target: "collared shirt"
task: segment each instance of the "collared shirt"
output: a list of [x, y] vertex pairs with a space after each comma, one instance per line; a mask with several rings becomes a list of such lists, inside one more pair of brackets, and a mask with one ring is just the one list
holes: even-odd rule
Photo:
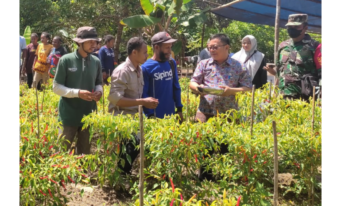
[[56, 74], [54, 80], [53, 89], [54, 93], [61, 96], [58, 107], [59, 111], [59, 119], [63, 124], [65, 126], [83, 126], [82, 119], [85, 116], [96, 110], [97, 106], [95, 101], [88, 101], [78, 98], [78, 90], [85, 90], [91, 92], [95, 90], [100, 91], [103, 81], [100, 60], [99, 59], [89, 54], [85, 59], [79, 53], [77, 49], [75, 52], [67, 54], [61, 57], [57, 66]]
[[[219, 86], [240, 87], [246, 87], [251, 88], [252, 86], [251, 77], [247, 70], [243, 69], [240, 63], [229, 56], [227, 60], [223, 63], [219, 65], [211, 58], [200, 61], [192, 77], [191, 82], [195, 82], [200, 85], [201, 83], [205, 86], [220, 89]], [[212, 95], [208, 94], [200, 98], [200, 102], [198, 110], [199, 111], [205, 114], [211, 114], [216, 115], [218, 110], [219, 113], [224, 113], [231, 109], [239, 109], [234, 95], [224, 97], [222, 96]]]
[[20, 45], [19, 58], [20, 66], [22, 64], [21, 57], [21, 55], [22, 51], [26, 49], [26, 41], [24, 37], [22, 36], [20, 36]]
[[108, 97], [109, 102], [109, 111], [110, 113], [114, 112], [114, 115], [123, 114], [134, 114], [138, 112], [138, 106], [128, 107], [120, 107], [116, 106], [117, 103], [122, 97], [134, 99], [138, 99], [141, 98], [143, 91], [143, 86], [144, 84], [142, 71], [140, 67], [135, 68], [128, 56], [125, 62], [121, 64], [116, 68], [111, 76], [111, 84], [110, 93]]

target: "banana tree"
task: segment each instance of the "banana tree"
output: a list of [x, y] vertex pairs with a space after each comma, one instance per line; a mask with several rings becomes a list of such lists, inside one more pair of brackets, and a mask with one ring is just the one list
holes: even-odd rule
[[132, 28], [142, 28], [143, 32], [142, 36], [149, 38], [157, 32], [162, 31], [166, 31], [180, 40], [173, 47], [173, 51], [175, 55], [179, 53], [182, 48], [182, 42], [181, 37], [182, 31], [180, 27], [186, 28], [187, 27], [195, 27], [203, 23], [207, 19], [205, 13], [208, 9], [202, 11], [199, 9], [193, 9], [194, 1], [192, 0], [140, 0], [140, 4], [145, 14], [136, 15], [125, 18], [120, 21], [120, 24]]

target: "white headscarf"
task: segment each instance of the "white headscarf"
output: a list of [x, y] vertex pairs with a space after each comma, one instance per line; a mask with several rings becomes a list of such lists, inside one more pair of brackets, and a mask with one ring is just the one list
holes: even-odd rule
[[[249, 72], [251, 76], [252, 81], [261, 64], [264, 57], [264, 54], [258, 51], [257, 48], [257, 41], [255, 37], [251, 35], [246, 35], [242, 40], [242, 41], [247, 38], [250, 39], [251, 45], [251, 50], [247, 52], [246, 52], [242, 46], [241, 50], [233, 55], [232, 58], [240, 62]], [[252, 55], [252, 56], [244, 65], [245, 60], [251, 56]], [[257, 53], [253, 54], [256, 50], [257, 52], [255, 52]]]

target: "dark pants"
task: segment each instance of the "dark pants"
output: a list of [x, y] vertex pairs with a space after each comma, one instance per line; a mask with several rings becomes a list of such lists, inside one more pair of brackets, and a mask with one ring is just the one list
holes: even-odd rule
[[77, 137], [76, 149], [75, 154], [90, 154], [90, 144], [89, 139], [90, 137], [89, 128], [82, 130], [82, 127], [63, 126], [63, 131], [59, 130], [59, 133], [63, 135], [61, 136], [64, 136], [64, 145], [66, 145], [67, 149], [68, 150], [69, 150], [73, 141], [76, 135]]
[[[140, 143], [140, 137], [137, 135], [133, 134], [135, 141], [133, 140], [129, 140], [125, 142], [121, 142], [120, 144], [120, 149], [124, 143], [126, 149], [126, 153], [124, 154], [121, 153], [122, 149], [121, 148], [120, 154], [120, 161], [118, 162], [119, 166], [120, 169], [126, 174], [131, 174], [132, 165], [134, 161], [140, 152], [140, 149], [137, 149], [136, 146], [137, 145]], [[121, 161], [122, 158], [124, 161], [124, 166], [122, 166]], [[131, 162], [129, 164], [128, 158], [128, 154], [130, 157]]]
[[33, 81], [33, 73], [27, 73], [27, 84], [29, 88], [31, 88]]

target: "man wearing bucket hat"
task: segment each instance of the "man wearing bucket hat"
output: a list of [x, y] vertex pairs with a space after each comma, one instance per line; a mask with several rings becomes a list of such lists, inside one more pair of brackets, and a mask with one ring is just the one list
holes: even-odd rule
[[279, 87], [284, 98], [295, 99], [300, 99], [308, 100], [312, 95], [312, 90], [313, 86], [318, 86], [318, 80], [321, 79], [321, 68], [318, 68], [314, 62], [314, 55], [319, 43], [310, 37], [306, 32], [308, 28], [308, 14], [291, 14], [288, 18], [288, 22], [286, 25], [288, 33], [291, 38], [281, 43], [278, 50], [278, 60], [276, 63], [276, 71], [272, 68], [266, 67], [264, 68], [274, 75], [279, 76]]
[[[154, 54], [152, 58], [147, 60], [141, 67], [143, 72], [144, 83], [144, 87], [143, 91], [142, 98], [152, 97], [159, 100], [158, 108], [154, 109], [151, 109], [144, 107], [144, 112], [147, 117], [151, 117], [152, 116], [160, 118], [164, 118], [165, 115], [179, 114], [181, 122], [183, 118], [182, 114], [181, 93], [181, 89], [179, 83], [177, 71], [176, 63], [174, 59], [170, 59], [172, 48], [172, 43], [178, 40], [172, 38], [168, 33], [163, 31], [158, 33], [153, 36], [151, 40]], [[178, 109], [175, 113], [175, 106]]]
[[102, 83], [102, 73], [100, 60], [92, 55], [91, 55], [98, 40], [96, 29], [92, 27], [83, 27], [78, 28], [76, 38], [73, 39], [79, 47], [75, 52], [67, 54], [60, 58], [57, 68], [53, 84], [53, 92], [61, 96], [58, 107], [59, 113], [59, 119], [62, 123], [63, 127], [62, 135], [65, 136], [65, 143], [68, 149], [69, 149], [74, 138], [77, 135], [78, 140], [76, 144], [76, 154], [90, 154], [90, 149], [89, 136], [90, 138], [89, 128], [82, 130], [83, 123], [81, 123], [82, 118], [97, 109], [96, 102], [100, 100], [103, 92]]

